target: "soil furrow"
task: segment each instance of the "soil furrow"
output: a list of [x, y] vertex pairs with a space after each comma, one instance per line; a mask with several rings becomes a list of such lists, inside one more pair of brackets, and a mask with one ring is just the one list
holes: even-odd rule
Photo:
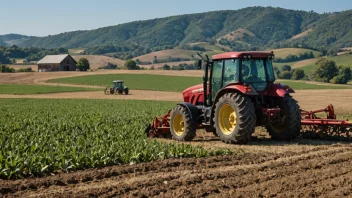
[[[275, 169], [280, 169], [280, 167], [291, 166], [298, 162], [304, 163], [310, 160], [318, 159], [347, 151], [351, 151], [351, 149], [341, 148], [336, 148], [320, 151], [320, 150], [296, 156], [281, 158], [275, 160], [271, 160], [263, 163], [246, 165], [238, 165], [227, 167], [217, 167], [213, 168], [182, 170], [169, 173], [165, 172], [157, 174], [149, 174], [119, 181], [119, 178], [98, 181], [87, 184], [78, 184], [71, 186], [58, 187], [54, 186], [44, 190], [44, 194], [38, 194], [36, 195], [48, 196], [45, 193], [49, 189], [51, 193], [59, 193], [54, 196], [62, 196], [68, 193], [75, 196], [82, 195], [82, 196], [97, 195], [101, 193], [108, 195], [112, 195], [116, 196], [129, 194], [135, 196], [144, 195], [140, 193], [145, 192], [147, 197], [148, 196], [160, 195], [162, 193], [171, 193], [173, 188], [179, 192], [184, 192], [186, 196], [190, 192], [183, 191], [182, 187], [186, 186], [192, 189], [202, 189], [198, 187], [192, 187], [193, 184], [201, 184], [205, 180], [212, 180], [221, 181], [226, 178], [226, 180], [233, 177], [239, 179], [239, 181], [243, 180], [243, 175], [269, 171], [275, 172]], [[139, 194], [134, 194], [137, 190]], [[31, 195], [30, 191], [27, 195]], [[39, 188], [38, 191], [42, 191]]]

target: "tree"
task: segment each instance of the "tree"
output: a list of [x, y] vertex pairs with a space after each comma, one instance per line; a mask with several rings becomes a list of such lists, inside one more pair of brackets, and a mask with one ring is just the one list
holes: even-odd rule
[[279, 74], [279, 78], [284, 79], [291, 79], [292, 75], [293, 74], [289, 71], [284, 71]]
[[292, 75], [292, 79], [295, 80], [299, 80], [304, 79], [305, 75], [304, 70], [300, 69], [295, 69]]
[[339, 69], [338, 75], [334, 77], [331, 81], [331, 83], [338, 84], [347, 84], [348, 81], [351, 80], [351, 71], [350, 67], [340, 66]]
[[138, 67], [135, 61], [130, 59], [131, 60], [127, 60], [124, 65], [126, 69], [127, 68], [129, 70], [139, 70], [140, 69], [139, 66]]
[[83, 58], [80, 58], [76, 66], [78, 67], [76, 68], [80, 71], [86, 71], [90, 69], [90, 64], [87, 58], [81, 57]]
[[287, 65], [283, 65], [285, 66], [282, 66], [281, 70], [282, 72], [285, 71], [291, 71], [291, 66]]
[[154, 64], [158, 63], [158, 61], [157, 56], [154, 56], [153, 64], [154, 62]]
[[330, 80], [334, 78], [338, 73], [339, 72], [335, 62], [333, 61], [322, 58], [321, 58], [317, 61], [316, 65], [319, 67], [312, 73], [312, 79], [316, 81], [325, 82], [330, 82]]
[[169, 65], [165, 64], [165, 66], [164, 64], [162, 68], [164, 69], [162, 70], [170, 70], [171, 69]]

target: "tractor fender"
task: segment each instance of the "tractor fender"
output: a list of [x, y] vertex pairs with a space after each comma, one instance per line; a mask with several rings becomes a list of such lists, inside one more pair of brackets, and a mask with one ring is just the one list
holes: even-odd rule
[[176, 104], [184, 107], [190, 112], [191, 117], [193, 120], [197, 120], [199, 116], [198, 108], [194, 105], [190, 103], [186, 102], [184, 102]]
[[[230, 84], [222, 89], [216, 94], [216, 98], [212, 100], [214, 101], [214, 103], [223, 95], [226, 93], [231, 92], [236, 92], [240, 93], [244, 95], [259, 95], [257, 91], [250, 85], [247, 86], [247, 87], [243, 85], [234, 84]], [[249, 88], [251, 89], [248, 89]]]
[[278, 83], [280, 84], [273, 84], [269, 87], [270, 88], [266, 90], [266, 94], [267, 96], [278, 97], [284, 97], [288, 94], [293, 93], [295, 93], [295, 91], [287, 85], [282, 84]]

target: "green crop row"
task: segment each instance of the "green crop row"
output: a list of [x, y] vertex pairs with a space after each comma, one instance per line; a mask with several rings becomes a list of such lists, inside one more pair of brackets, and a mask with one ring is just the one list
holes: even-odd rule
[[93, 85], [100, 86], [111, 86], [113, 80], [124, 80], [126, 86], [133, 90], [144, 90], [167, 91], [182, 91], [190, 86], [202, 83], [202, 77], [169, 76], [163, 75], [141, 74], [105, 74], [103, 75], [91, 75], [85, 76], [64, 78], [49, 80], [49, 82], [61, 83], [68, 84]]
[[[168, 91], [175, 91], [180, 92], [189, 87], [195, 85], [202, 83], [202, 78], [198, 77], [171, 76], [162, 75], [140, 74], [105, 74], [103, 75], [93, 75], [73, 77], [65, 78], [55, 79], [48, 81], [51, 82], [69, 84], [91, 85], [102, 86], [111, 86], [113, 80], [124, 80], [126, 85], [133, 90], [145, 90]], [[352, 88], [352, 86], [335, 86], [311, 84], [303, 82], [290, 81], [280, 80], [281, 83], [290, 85], [294, 89], [300, 90], [305, 89], [348, 89]]]
[[17, 95], [36, 94], [55, 93], [64, 92], [68, 92], [89, 91], [95, 91], [100, 90], [102, 89], [92, 88], [71, 87], [62, 86], [58, 86], [40, 85], [34, 85], [14, 84], [0, 84], [0, 94], [12, 94]]
[[218, 154], [226, 154], [227, 150], [208, 151], [200, 147], [195, 147], [185, 144], [174, 144], [162, 143], [154, 139], [148, 139], [144, 131], [146, 124], [151, 122], [154, 116], [163, 114], [176, 105], [170, 102], [134, 101], [122, 101], [63, 99], [0, 99], [0, 178], [8, 179], [47, 175], [52, 174], [59, 170], [64, 171], [71, 171], [88, 168], [131, 163], [145, 162], [169, 158], [192, 157], [201, 157]]

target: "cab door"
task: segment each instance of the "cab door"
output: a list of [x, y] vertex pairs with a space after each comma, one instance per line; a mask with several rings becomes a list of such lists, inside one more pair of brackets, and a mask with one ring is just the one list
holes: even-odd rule
[[211, 81], [212, 85], [211, 95], [214, 100], [216, 96], [219, 91], [223, 86], [223, 77], [222, 79], [223, 73], [223, 65], [224, 61], [222, 60], [218, 60], [213, 63], [212, 72], [212, 77]]

